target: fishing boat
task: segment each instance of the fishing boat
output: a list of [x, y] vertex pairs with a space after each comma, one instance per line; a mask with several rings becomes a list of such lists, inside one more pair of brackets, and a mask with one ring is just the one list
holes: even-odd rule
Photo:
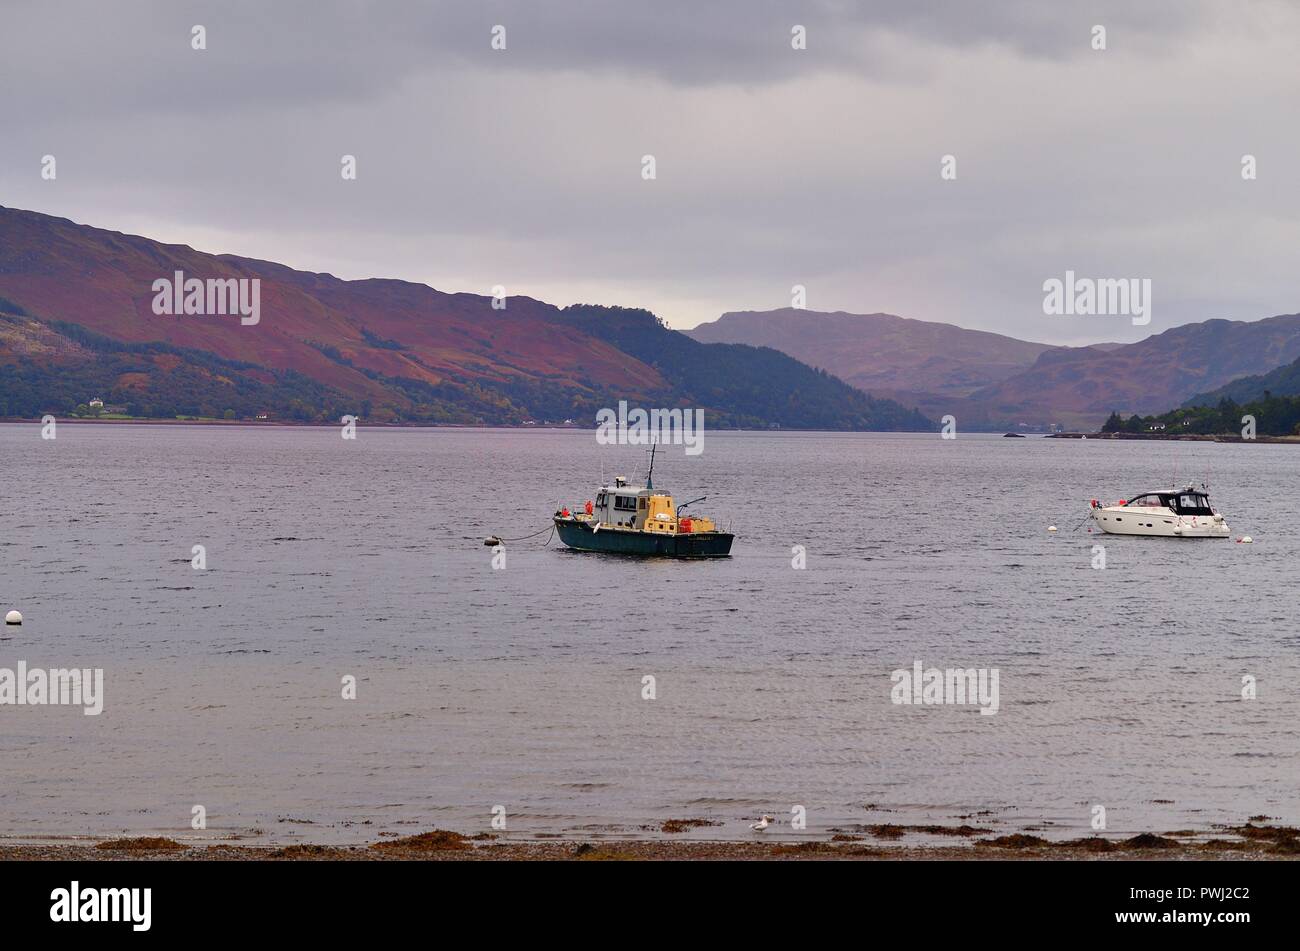
[[625, 477], [617, 477], [613, 484], [599, 487], [593, 500], [586, 501], [581, 511], [571, 512], [566, 506], [554, 514], [553, 521], [561, 541], [570, 548], [583, 551], [645, 556], [660, 556], [684, 558], [724, 557], [729, 555], [734, 538], [732, 533], [718, 530], [716, 523], [708, 517], [682, 514], [687, 507], [705, 501], [705, 496], [676, 506], [672, 494], [654, 489], [653, 483], [654, 449], [652, 445], [645, 485], [631, 485]]
[[1230, 530], [1223, 516], [1211, 507], [1207, 491], [1189, 486], [1181, 490], [1167, 489], [1151, 491], [1108, 506], [1091, 499], [1090, 516], [1103, 532], [1124, 535], [1194, 538], [1230, 538]]

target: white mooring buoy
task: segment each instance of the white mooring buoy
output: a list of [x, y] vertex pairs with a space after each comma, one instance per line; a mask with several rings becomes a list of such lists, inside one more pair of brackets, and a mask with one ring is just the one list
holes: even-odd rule
[[1246, 535], [1241, 537], [1237, 540], [1239, 544], [1240, 543], [1249, 544], [1253, 543], [1253, 539], [1250, 535]]
[[6, 614], [5, 621], [6, 625], [21, 625], [23, 620], [21, 613], [16, 610], [11, 610]]
[[1053, 525], [1049, 525], [1047, 529], [1048, 533], [1056, 533], [1058, 530], [1057, 526]]

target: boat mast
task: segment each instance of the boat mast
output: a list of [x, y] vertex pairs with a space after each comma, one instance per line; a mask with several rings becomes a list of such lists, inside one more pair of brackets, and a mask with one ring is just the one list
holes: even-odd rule
[[647, 490], [653, 490], [653, 483], [652, 479], [653, 475], [653, 471], [654, 459], [657, 442], [652, 442], [650, 451], [650, 460], [646, 483]]

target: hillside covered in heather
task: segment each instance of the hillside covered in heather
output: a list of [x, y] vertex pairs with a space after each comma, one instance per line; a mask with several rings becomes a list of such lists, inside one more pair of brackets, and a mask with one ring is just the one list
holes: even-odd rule
[[[646, 310], [576, 306], [562, 309], [527, 297], [509, 297], [501, 310], [487, 296], [445, 293], [424, 285], [388, 279], [350, 281], [233, 255], [216, 255], [74, 223], [66, 219], [0, 207], [0, 416], [25, 417], [72, 412], [93, 398], [144, 417], [190, 416], [324, 421], [350, 411], [372, 421], [396, 423], [516, 424], [525, 422], [594, 421], [595, 411], [623, 400], [647, 407], [703, 407], [712, 425], [817, 429], [931, 430], [929, 419], [895, 401], [875, 398], [775, 350], [728, 344], [704, 344], [671, 330]], [[188, 279], [260, 279], [260, 320], [247, 326], [237, 316], [155, 315], [154, 282], [180, 272]]]

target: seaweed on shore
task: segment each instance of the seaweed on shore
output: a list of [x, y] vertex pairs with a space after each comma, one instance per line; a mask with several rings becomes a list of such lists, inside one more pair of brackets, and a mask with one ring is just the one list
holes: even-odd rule
[[1227, 827], [1226, 831], [1236, 834], [1247, 840], [1261, 840], [1280, 844], [1300, 837], [1300, 829], [1286, 826], [1263, 826], [1248, 822], [1245, 826]]
[[997, 837], [992, 839], [985, 839], [977, 840], [976, 845], [982, 846], [1011, 849], [1035, 848], [1050, 845], [1048, 840], [1035, 836], [1017, 833]]
[[1245, 826], [1227, 827], [1226, 831], [1236, 834], [1250, 843], [1258, 846], [1271, 845], [1271, 852], [1286, 854], [1300, 854], [1300, 829], [1287, 826], [1267, 826], [1259, 825], [1249, 821]]
[[309, 844], [295, 844], [275, 850], [270, 853], [270, 858], [293, 859], [328, 859], [344, 857], [348, 850], [333, 847]]
[[573, 858], [582, 861], [631, 861], [636, 860], [636, 856], [626, 851], [614, 851], [604, 847], [596, 848], [585, 842], [572, 852]]
[[95, 849], [109, 851], [162, 851], [183, 850], [188, 847], [169, 838], [159, 837], [134, 837], [106, 841], [96, 844]]
[[700, 818], [691, 819], [670, 819], [661, 824], [660, 831], [669, 834], [682, 833], [694, 828], [717, 826], [722, 825], [718, 821]]
[[909, 833], [920, 833], [929, 835], [968, 838], [991, 831], [967, 825], [950, 826], [927, 824], [914, 825], [896, 824], [870, 824], [868, 825], [855, 825], [846, 830], [841, 828], [832, 829], [831, 832], [864, 832], [881, 839], [898, 839]]
[[772, 849], [772, 854], [777, 855], [817, 853], [836, 853], [841, 851], [839, 846], [821, 840], [809, 840], [796, 843], [785, 843], [774, 845]]
[[449, 830], [434, 829], [429, 832], [382, 842], [373, 843], [370, 847], [372, 850], [389, 851], [429, 852], [436, 851], [461, 851], [472, 850], [474, 847], [466, 836]]
[[1092, 852], [1110, 852], [1115, 850], [1116, 846], [1112, 841], [1101, 837], [1093, 836], [1066, 841], [1059, 845], [1063, 848]]
[[1182, 843], [1174, 839], [1150, 833], [1141, 833], [1119, 843], [1120, 847], [1126, 849], [1174, 849], [1182, 847]]

